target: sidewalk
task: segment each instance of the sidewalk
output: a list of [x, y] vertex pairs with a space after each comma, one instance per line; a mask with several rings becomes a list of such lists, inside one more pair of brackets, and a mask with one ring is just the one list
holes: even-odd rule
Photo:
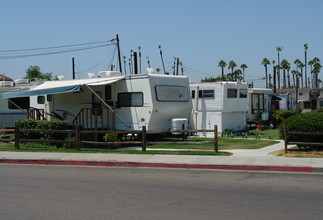
[[323, 158], [294, 158], [280, 157], [268, 155], [268, 153], [285, 148], [282, 140], [280, 143], [260, 149], [254, 150], [224, 150], [227, 152], [232, 152], [233, 156], [206, 156], [184, 155], [164, 155], [114, 154], [86, 153], [53, 153], [31, 152], [0, 152], [0, 163], [27, 164], [62, 165], [78, 165], [101, 166], [117, 166], [140, 167], [157, 167], [180, 168], [220, 169], [243, 170], [255, 170], [278, 171], [313, 172], [323, 172]]

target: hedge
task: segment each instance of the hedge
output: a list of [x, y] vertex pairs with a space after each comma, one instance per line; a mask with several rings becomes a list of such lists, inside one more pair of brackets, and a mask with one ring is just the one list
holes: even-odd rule
[[296, 111], [290, 110], [277, 110], [273, 112], [270, 116], [270, 121], [273, 123], [274, 127], [278, 127], [282, 122], [284, 120], [294, 115], [300, 114]]
[[[319, 112], [314, 112], [310, 113], [303, 113], [292, 116], [282, 122], [279, 127], [279, 133], [281, 138], [283, 138], [284, 134], [283, 127], [286, 123], [287, 130], [290, 131], [294, 131], [315, 132], [323, 132], [323, 113]], [[319, 142], [323, 143], [323, 135], [322, 137], [318, 136], [294, 135], [288, 135], [287, 139], [292, 139], [293, 141], [308, 142]]]

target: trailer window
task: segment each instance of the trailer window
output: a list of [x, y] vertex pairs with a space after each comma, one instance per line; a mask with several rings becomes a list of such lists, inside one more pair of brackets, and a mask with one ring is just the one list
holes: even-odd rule
[[118, 95], [118, 99], [119, 107], [139, 107], [143, 106], [143, 93], [139, 92], [134, 92], [136, 93], [119, 93]]
[[247, 98], [247, 89], [240, 89], [239, 92], [239, 97], [242, 98]]
[[320, 102], [319, 106], [322, 107], [323, 107], [323, 101], [320, 101]]
[[30, 107], [30, 100], [29, 102], [30, 98], [28, 97], [24, 97], [22, 98], [10, 98], [8, 101], [8, 108], [11, 109], [29, 109]]
[[192, 90], [192, 99], [196, 98], [195, 97], [195, 90]]
[[40, 104], [44, 104], [45, 102], [45, 96], [38, 96], [37, 99], [37, 103]]
[[311, 101], [306, 101], [308, 102], [304, 102], [304, 109], [311, 109], [312, 107], [311, 103], [312, 105]]
[[156, 86], [155, 88], [156, 96], [158, 101], [179, 102], [185, 102], [189, 101], [189, 93], [187, 87], [183, 86]]
[[111, 100], [111, 85], [106, 85], [105, 88], [105, 99], [107, 100]]
[[264, 112], [265, 112], [265, 105], [264, 98], [264, 94], [252, 94], [252, 113], [255, 114], [260, 114]]
[[213, 98], [214, 96], [214, 90], [200, 90], [199, 93], [199, 98]]
[[237, 98], [237, 89], [228, 89], [227, 92], [227, 98]]
[[47, 101], [50, 102], [52, 101], [52, 95], [50, 94], [48, 95], [47, 96]]

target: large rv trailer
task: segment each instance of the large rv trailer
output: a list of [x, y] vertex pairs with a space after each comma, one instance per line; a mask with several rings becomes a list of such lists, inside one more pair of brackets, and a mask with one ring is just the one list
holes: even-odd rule
[[[29, 109], [29, 99], [30, 98], [26, 97], [25, 98], [15, 99], [16, 98], [10, 99], [0, 99], [0, 127], [3, 128], [12, 128], [15, 126], [15, 122], [18, 120], [22, 119], [26, 119], [26, 109]], [[29, 80], [23, 79], [17, 79], [19, 80], [11, 81], [0, 81], [0, 96], [5, 93], [18, 91], [27, 90], [32, 86], [30, 85]]]
[[[192, 95], [193, 109], [191, 116], [191, 127], [198, 130], [209, 129], [213, 129], [215, 124], [217, 125], [219, 134], [227, 130], [243, 130], [246, 126], [246, 117], [248, 102], [248, 83], [232, 82], [216, 82], [214, 83], [191, 83], [190, 87]], [[212, 136], [212, 133], [201, 133], [198, 135], [207, 136]]]
[[[147, 131], [171, 129], [173, 119], [180, 118], [184, 118], [189, 119], [192, 108], [192, 103], [190, 97], [188, 79], [186, 76], [174, 76], [154, 74], [152, 73], [131, 75], [123, 76], [120, 72], [106, 71], [100, 71], [99, 77], [86, 79], [72, 80], [48, 81], [26, 92], [14, 94], [7, 94], [5, 98], [21, 97], [30, 96], [30, 107], [36, 109], [43, 109], [45, 119], [52, 120], [58, 119], [68, 121], [70, 125], [77, 124], [85, 128], [112, 128], [116, 130], [141, 130], [142, 126], [146, 126]], [[99, 116], [92, 119], [92, 115]]]

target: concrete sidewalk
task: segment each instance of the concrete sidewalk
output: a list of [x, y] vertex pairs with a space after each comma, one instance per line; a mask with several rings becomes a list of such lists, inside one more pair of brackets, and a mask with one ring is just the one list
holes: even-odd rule
[[184, 155], [160, 155], [148, 154], [144, 155], [134, 154], [111, 154], [89, 153], [53, 153], [31, 152], [0, 152], [0, 163], [31, 164], [64, 165], [79, 165], [102, 166], [120, 166], [143, 167], [158, 167], [181, 168], [223, 169], [246, 170], [290, 171], [309, 172], [323, 172], [323, 158], [294, 158], [280, 157], [268, 155], [271, 152], [283, 149], [285, 144], [281, 140], [280, 143], [260, 149], [254, 150], [224, 150], [227, 152], [232, 152], [233, 156], [206, 156]]

